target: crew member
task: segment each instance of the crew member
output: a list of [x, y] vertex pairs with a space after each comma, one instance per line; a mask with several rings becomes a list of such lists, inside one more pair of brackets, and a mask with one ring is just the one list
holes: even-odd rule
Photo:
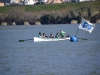
[[60, 30], [60, 34], [61, 38], [65, 38], [65, 36], [66, 32], [62, 31], [63, 30]]

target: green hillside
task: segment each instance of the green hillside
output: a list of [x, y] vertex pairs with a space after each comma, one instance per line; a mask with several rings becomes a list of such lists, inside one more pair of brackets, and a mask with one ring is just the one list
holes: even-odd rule
[[[91, 6], [91, 10], [94, 11], [99, 11], [100, 9], [100, 1], [96, 1], [94, 2], [80, 2], [70, 3], [56, 4], [45, 4], [39, 5], [25, 6], [13, 6], [5, 7], [7, 6], [3, 7], [0, 7], [0, 13], [8, 13], [10, 9], [11, 10], [13, 9], [17, 10], [15, 9], [22, 10], [31, 12], [44, 11], [59, 11], [64, 10], [65, 11], [74, 10], [78, 11], [76, 10], [80, 9], [84, 8], [82, 9], [87, 8]], [[86, 11], [85, 9], [84, 11]]]

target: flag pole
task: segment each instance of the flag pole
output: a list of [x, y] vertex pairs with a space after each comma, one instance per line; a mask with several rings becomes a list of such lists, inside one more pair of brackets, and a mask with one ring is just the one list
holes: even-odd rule
[[[79, 28], [78, 28], [75, 35], [76, 36], [79, 30]], [[83, 20], [83, 17], [82, 18]]]
[[79, 28], [78, 28], [76, 32], [75, 37], [77, 35]]

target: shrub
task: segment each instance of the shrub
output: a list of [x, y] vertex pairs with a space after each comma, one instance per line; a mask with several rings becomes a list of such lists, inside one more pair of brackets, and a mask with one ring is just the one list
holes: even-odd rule
[[95, 23], [96, 23], [96, 20], [99, 19], [100, 19], [100, 13], [96, 14], [90, 18], [90, 22]]
[[100, 13], [96, 14], [95, 15], [96, 19], [100, 19]]
[[64, 23], [67, 24], [65, 23], [70, 24], [71, 22], [71, 17], [68, 15], [66, 15], [63, 19]]
[[95, 23], [96, 23], [96, 18], [97, 17], [93, 16], [90, 18], [90, 22]]
[[42, 24], [54, 24], [55, 23], [55, 19], [54, 15], [45, 15], [41, 17], [40, 20]]
[[4, 14], [0, 14], [0, 25], [2, 21], [3, 22], [4, 22], [6, 18], [6, 15]]

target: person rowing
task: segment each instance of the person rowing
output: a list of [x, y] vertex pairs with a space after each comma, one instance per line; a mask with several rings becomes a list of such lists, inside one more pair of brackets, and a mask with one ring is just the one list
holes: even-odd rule
[[59, 38], [59, 33], [56, 33], [55, 38]]
[[65, 38], [66, 37], [65, 34], [67, 33], [62, 30], [60, 30], [60, 34], [61, 38]]
[[54, 38], [56, 37], [52, 34], [50, 34], [50, 38]]
[[43, 33], [42, 37], [44, 38], [48, 38], [49, 37], [45, 35], [47, 34]]
[[40, 37], [41, 39], [42, 36], [41, 32], [39, 32], [38, 37]]

